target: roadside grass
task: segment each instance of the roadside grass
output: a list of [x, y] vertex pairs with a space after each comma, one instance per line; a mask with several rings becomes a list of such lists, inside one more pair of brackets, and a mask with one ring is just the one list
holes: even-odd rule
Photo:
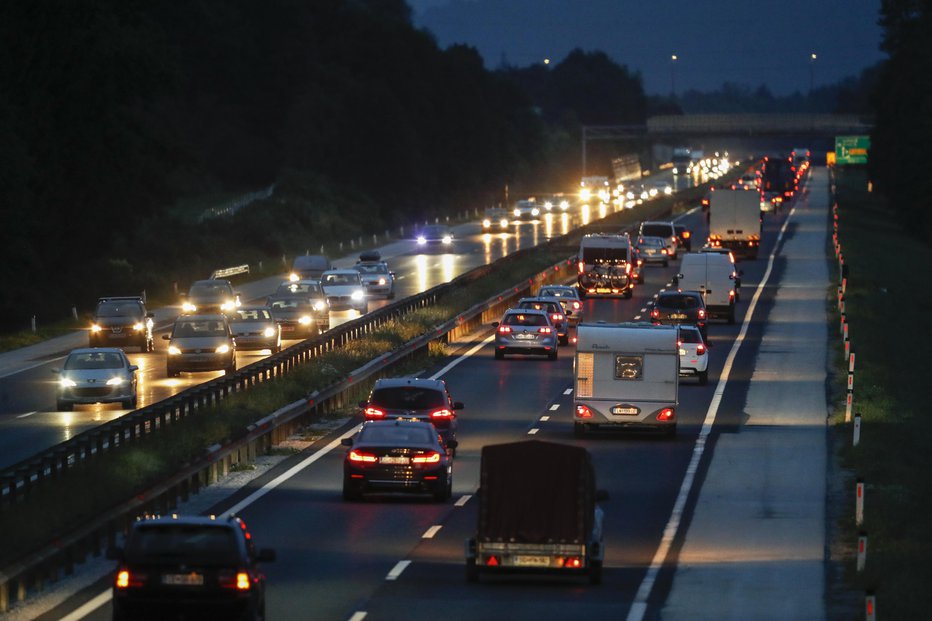
[[[849, 273], [846, 296], [846, 308], [850, 340], [856, 354], [853, 409], [862, 415], [860, 446], [852, 447], [852, 426], [844, 424], [847, 367], [842, 354], [835, 355], [839, 374], [834, 384], [837, 406], [833, 417], [843, 465], [852, 475], [845, 502], [838, 545], [851, 551], [845, 563], [846, 579], [854, 590], [875, 592], [879, 614], [892, 619], [927, 619], [932, 605], [932, 567], [928, 561], [932, 552], [932, 477], [932, 417], [927, 415], [928, 390], [921, 375], [928, 363], [923, 335], [932, 305], [932, 289], [921, 284], [920, 271], [932, 262], [932, 247], [910, 236], [882, 196], [867, 192], [867, 177], [863, 170], [848, 169], [838, 172], [839, 236]], [[863, 527], [855, 525], [854, 478], [862, 478], [865, 484]], [[855, 552], [859, 529], [869, 536], [865, 571], [857, 573]]]
[[87, 327], [89, 322], [85, 319], [76, 320], [70, 319], [60, 320], [44, 325], [37, 322], [37, 329], [34, 333], [29, 326], [21, 330], [0, 335], [0, 353], [39, 343], [49, 339], [65, 335]]
[[[188, 464], [203, 457], [207, 447], [241, 436], [247, 426], [272, 412], [331, 384], [372, 359], [426, 333], [474, 305], [572, 255], [578, 247], [578, 241], [585, 232], [615, 230], [641, 220], [665, 206], [682, 211], [684, 197], [665, 198], [631, 209], [616, 212], [582, 230], [578, 230], [559, 243], [542, 246], [500, 266], [487, 276], [447, 294], [438, 305], [417, 310], [385, 325], [365, 338], [352, 340], [339, 350], [329, 352], [281, 377], [229, 397], [206, 410], [120, 450], [105, 453], [56, 481], [48, 481], [34, 487], [27, 501], [0, 513], [0, 532], [15, 532], [16, 536], [0, 547], [0, 562], [14, 560], [40, 548], [79, 525], [143, 492]], [[404, 375], [424, 368], [446, 354], [446, 348], [440, 345], [429, 347], [426, 356], [392, 368], [393, 375]], [[705, 192], [704, 188], [694, 188], [687, 200], [697, 199]], [[365, 391], [368, 385], [363, 383], [358, 390]]]

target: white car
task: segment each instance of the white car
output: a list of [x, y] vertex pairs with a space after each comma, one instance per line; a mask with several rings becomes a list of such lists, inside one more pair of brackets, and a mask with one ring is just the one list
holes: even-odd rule
[[138, 366], [132, 365], [121, 348], [84, 348], [73, 350], [65, 360], [62, 369], [52, 369], [52, 373], [57, 374], [59, 386], [57, 397], [57, 411], [71, 411], [75, 404], [86, 404], [119, 402], [124, 409], [135, 409], [137, 402], [136, 390], [137, 386], [136, 373]]
[[564, 285], [545, 285], [539, 290], [538, 295], [542, 297], [554, 297], [559, 299], [564, 310], [564, 312], [571, 325], [577, 325], [583, 321], [584, 306], [579, 294], [577, 287]]
[[694, 326], [680, 325], [678, 342], [680, 362], [680, 376], [697, 376], [700, 385], [706, 385], [708, 381], [708, 368], [709, 356], [707, 347], [698, 328]]
[[360, 260], [354, 265], [354, 269], [360, 273], [362, 281], [369, 295], [378, 295], [383, 296], [387, 299], [392, 299], [395, 297], [394, 284], [394, 273], [389, 268], [387, 262], [380, 260]]
[[368, 306], [366, 291], [359, 272], [354, 269], [337, 269], [324, 272], [320, 281], [321, 286], [327, 298], [331, 310], [356, 310], [362, 313], [367, 312]]

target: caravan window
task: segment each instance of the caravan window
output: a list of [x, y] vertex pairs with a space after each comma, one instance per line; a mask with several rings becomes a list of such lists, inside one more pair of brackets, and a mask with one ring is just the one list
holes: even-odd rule
[[638, 380], [642, 379], [643, 356], [621, 355], [615, 355], [615, 379], [624, 380]]

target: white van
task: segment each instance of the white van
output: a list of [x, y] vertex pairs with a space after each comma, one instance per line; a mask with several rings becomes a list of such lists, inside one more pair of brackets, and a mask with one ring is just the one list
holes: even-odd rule
[[634, 265], [630, 237], [626, 234], [615, 235], [607, 234], [585, 234], [581, 240], [578, 255], [578, 264], [577, 285], [581, 296], [591, 295], [618, 296], [629, 299], [632, 295], [634, 286], [632, 271]]
[[688, 253], [683, 257], [679, 273], [676, 278], [677, 288], [682, 291], [691, 290], [702, 293], [709, 316], [726, 319], [729, 324], [735, 323], [736, 283], [738, 275], [729, 256], [724, 254], [701, 252], [703, 253]]
[[574, 431], [577, 436], [585, 435], [586, 431], [603, 427], [619, 427], [658, 429], [672, 436], [676, 430], [676, 409], [678, 405], [679, 363], [678, 331], [676, 326], [641, 323], [584, 323], [579, 325], [577, 333], [577, 350], [574, 362]]

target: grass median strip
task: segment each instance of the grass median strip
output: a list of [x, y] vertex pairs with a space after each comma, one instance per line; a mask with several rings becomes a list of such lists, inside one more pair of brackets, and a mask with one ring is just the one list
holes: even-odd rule
[[[921, 267], [932, 263], [932, 250], [927, 243], [911, 236], [893, 208], [879, 194], [867, 192], [867, 176], [863, 170], [845, 169], [838, 171], [839, 238], [849, 271], [845, 308], [856, 359], [853, 409], [863, 417], [859, 447], [852, 447], [852, 425], [844, 425], [847, 366], [841, 354], [837, 354], [837, 378], [833, 385], [836, 407], [834, 418], [842, 462], [850, 474], [836, 549], [846, 549], [844, 564], [848, 586], [859, 592], [874, 590], [882, 617], [893, 619], [926, 619], [932, 606], [932, 592], [927, 587], [932, 578], [928, 559], [932, 553], [932, 536], [928, 517], [932, 512], [932, 450], [932, 419], [927, 414], [928, 393], [920, 374], [926, 363], [921, 337], [932, 302], [932, 289], [921, 284]], [[854, 478], [861, 477], [866, 484], [864, 522], [860, 528], [855, 525]], [[859, 529], [869, 536], [865, 571], [856, 572], [855, 551]]]

